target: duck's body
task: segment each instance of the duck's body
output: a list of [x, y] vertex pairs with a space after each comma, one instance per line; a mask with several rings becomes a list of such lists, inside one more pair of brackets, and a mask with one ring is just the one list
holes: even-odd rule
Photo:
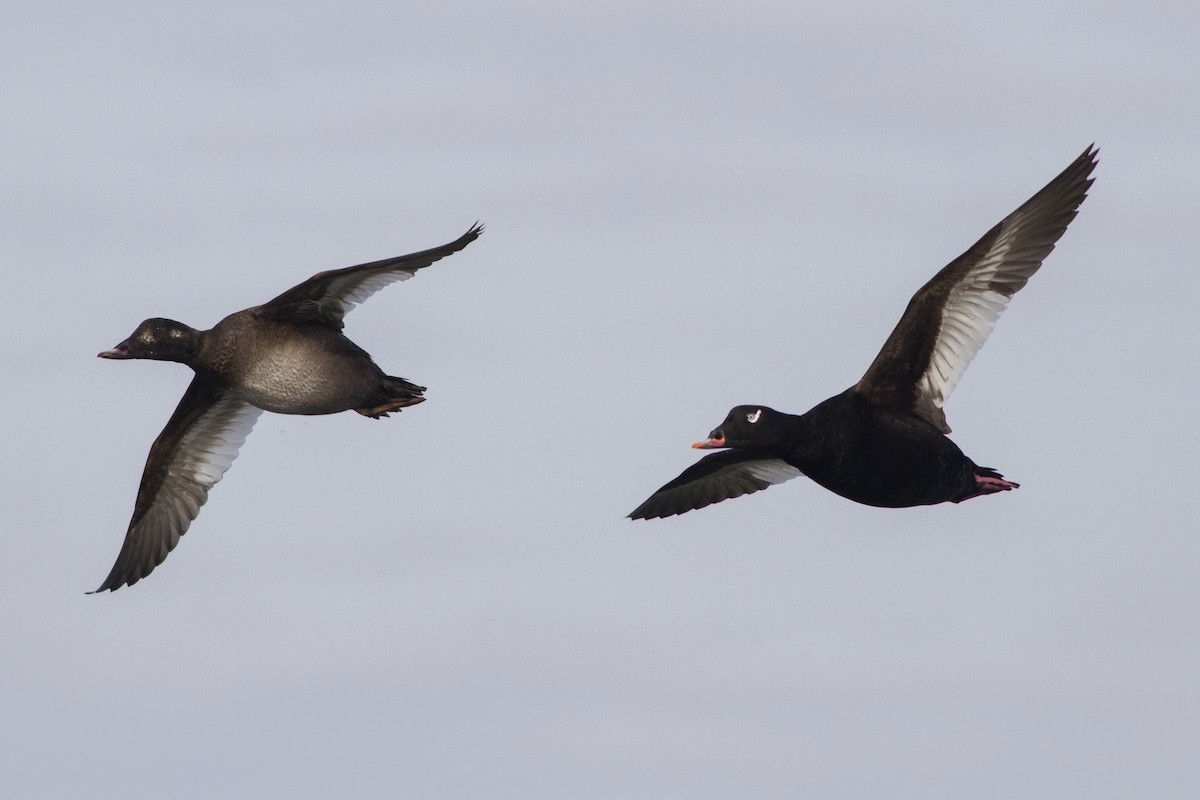
[[787, 461], [820, 485], [848, 499], [871, 506], [898, 507], [934, 504], [947, 501], [958, 501], [974, 494], [976, 467], [953, 442], [917, 417], [877, 408], [851, 389], [823, 402], [802, 416], [794, 418], [794, 432]]
[[386, 375], [366, 352], [334, 327], [315, 321], [276, 320], [257, 307], [228, 316], [210, 330], [202, 333], [202, 344], [197, 362], [189, 365], [212, 380], [222, 382], [240, 399], [263, 410], [285, 414], [320, 415], [355, 409], [372, 409], [399, 397], [395, 396], [394, 382], [402, 381], [415, 402], [424, 388]]
[[629, 515], [635, 519], [671, 516], [760, 490], [802, 474], [843, 497], [872, 506], [901, 507], [955, 502], [1019, 487], [990, 468], [977, 466], [945, 434], [950, 432], [942, 407], [1010, 299], [1038, 269], [1077, 212], [1092, 182], [1097, 152], [1090, 146], [1074, 163], [941, 271], [917, 292], [873, 363], [858, 383], [801, 415], [784, 414], [762, 406], [738, 406], [698, 449], [729, 448], [705, 457], [660, 489]]
[[150, 450], [127, 534], [111, 573], [97, 591], [112, 590], [138, 582], [161, 563], [178, 542], [207, 499], [207, 494], [228, 468], [262, 410], [286, 414], [319, 415], [351, 410], [375, 419], [423, 401], [424, 387], [384, 373], [367, 353], [341, 333], [343, 315], [383, 286], [412, 276], [417, 271], [469, 245], [483, 230], [477, 225], [453, 243], [418, 253], [319, 274], [266, 303], [227, 316], [210, 330], [200, 331], [171, 319], [146, 319], [129, 338], [99, 356], [111, 359], [152, 359], [184, 363], [196, 373], [170, 420]]

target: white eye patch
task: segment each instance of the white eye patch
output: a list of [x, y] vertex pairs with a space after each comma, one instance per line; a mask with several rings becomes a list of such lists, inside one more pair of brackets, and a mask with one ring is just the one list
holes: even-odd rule
[[759, 419], [763, 410], [758, 409], [753, 412], [746, 415], [747, 421], [752, 424], [756, 423]]

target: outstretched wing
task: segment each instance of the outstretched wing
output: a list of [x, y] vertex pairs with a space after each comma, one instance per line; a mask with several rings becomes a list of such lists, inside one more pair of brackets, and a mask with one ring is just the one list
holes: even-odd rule
[[193, 380], [166, 426], [152, 446], [145, 466], [132, 517], [124, 542], [111, 572], [96, 592], [119, 589], [122, 585], [132, 585], [152, 572], [178, 543], [206, 500], [209, 491], [228, 469], [261, 412], [258, 408], [229, 397], [198, 377]]
[[363, 302], [381, 288], [397, 281], [407, 280], [418, 271], [445, 257], [461, 250], [476, 239], [483, 232], [483, 226], [477, 223], [458, 239], [450, 243], [420, 252], [346, 268], [322, 272], [281, 294], [259, 308], [259, 313], [274, 319], [289, 319], [305, 321], [319, 321], [341, 329], [344, 317], [354, 306]]
[[1013, 295], [1022, 288], [1052, 250], [1076, 214], [1093, 181], [1090, 176], [1096, 165], [1097, 150], [1091, 145], [1070, 166], [930, 280], [913, 297], [901, 319], [864, 376], [854, 388], [873, 402], [892, 410], [914, 412], [946, 434], [950, 431], [942, 408]]
[[675, 479], [663, 486], [629, 515], [630, 519], [646, 519], [666, 517], [705, 507], [715, 503], [758, 491], [801, 475], [801, 471], [781, 459], [741, 450], [726, 450], [705, 456], [682, 473]]

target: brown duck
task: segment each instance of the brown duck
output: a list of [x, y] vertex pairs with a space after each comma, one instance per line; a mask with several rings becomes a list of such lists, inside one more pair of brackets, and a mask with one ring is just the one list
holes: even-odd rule
[[375, 419], [424, 401], [424, 387], [384, 373], [366, 352], [341, 333], [345, 314], [384, 286], [413, 276], [419, 270], [466, 247], [480, 235], [483, 227], [475, 225], [456, 241], [430, 250], [318, 274], [264, 304], [231, 314], [204, 332], [170, 319], [146, 319], [129, 338], [98, 356], [109, 359], [149, 359], [179, 362], [192, 368], [196, 374], [163, 431], [151, 447], [124, 542], [110, 574], [96, 591], [115, 590], [145, 578], [173, 550], [206, 500], [209, 490], [223, 477], [262, 410], [310, 416], [352, 410]]

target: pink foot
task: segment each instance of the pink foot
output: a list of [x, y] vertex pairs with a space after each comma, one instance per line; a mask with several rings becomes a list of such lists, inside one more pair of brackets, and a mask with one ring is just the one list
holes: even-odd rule
[[377, 419], [383, 417], [387, 417], [391, 411], [398, 411], [403, 408], [424, 402], [426, 398], [419, 396], [407, 396], [393, 399], [374, 407], [359, 408], [353, 409], [358, 413], [368, 417]]
[[1013, 489], [1019, 488], [1019, 483], [1008, 481], [993, 471], [989, 470], [985, 473], [976, 473], [975, 478], [975, 487], [974, 491], [955, 500], [956, 503], [976, 497]]
[[977, 487], [981, 494], [987, 494], [1019, 488], [1019, 484], [1006, 480], [999, 476], [976, 475], [976, 481]]

